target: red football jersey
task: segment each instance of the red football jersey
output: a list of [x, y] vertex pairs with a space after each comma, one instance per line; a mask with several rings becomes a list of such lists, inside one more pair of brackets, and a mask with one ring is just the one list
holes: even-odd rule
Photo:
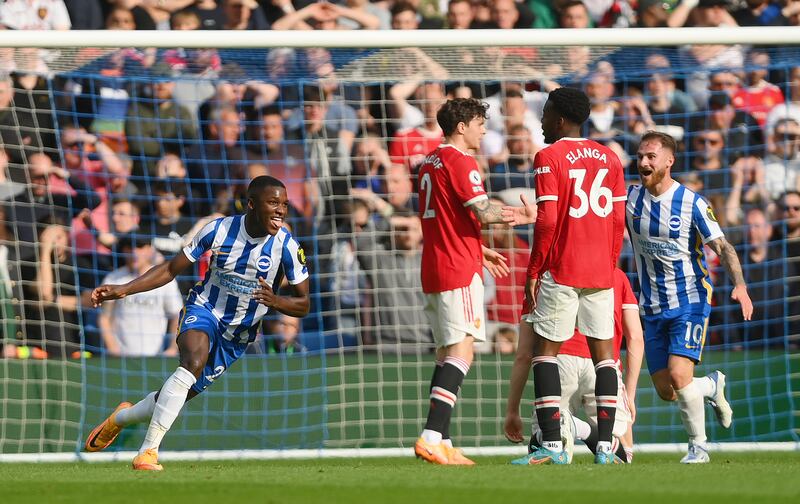
[[594, 141], [585, 139], [562, 138], [537, 153], [534, 164], [534, 179], [538, 212], [528, 273], [529, 278], [537, 278], [548, 270], [557, 283], [578, 288], [610, 288], [613, 284], [613, 272], [622, 247], [626, 193], [622, 167], [618, 158], [610, 149]]
[[468, 206], [487, 197], [477, 162], [473, 157], [450, 145], [441, 145], [426, 157], [418, 173], [419, 215], [422, 223], [423, 241], [421, 276], [424, 293], [442, 292], [468, 286], [475, 273], [482, 274], [481, 225]]
[[784, 97], [782, 92], [779, 87], [773, 84], [768, 84], [758, 87], [752, 87], [739, 89], [734, 95], [732, 101], [735, 108], [743, 110], [751, 114], [762, 128], [764, 127], [768, 113], [776, 105], [784, 103]]
[[[626, 274], [617, 267], [614, 272], [614, 318], [615, 322], [614, 343], [614, 360], [618, 361], [620, 357], [620, 349], [624, 338], [623, 331], [623, 310], [630, 309], [634, 309], [638, 310], [638, 302]], [[576, 329], [573, 337], [562, 344], [559, 350], [559, 354], [571, 355], [586, 358], [591, 358], [591, 354], [585, 336]]]
[[388, 151], [393, 163], [405, 164], [410, 170], [415, 170], [423, 161], [428, 153], [436, 149], [442, 141], [442, 136], [441, 132], [433, 133], [427, 130], [420, 128], [411, 128], [398, 131], [390, 141], [388, 147]]

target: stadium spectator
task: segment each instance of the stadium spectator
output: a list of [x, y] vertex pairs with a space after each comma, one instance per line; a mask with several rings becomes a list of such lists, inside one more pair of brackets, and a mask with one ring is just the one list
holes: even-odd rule
[[186, 202], [186, 187], [183, 181], [174, 179], [166, 181], [157, 181], [150, 185], [150, 193], [153, 199], [154, 215], [140, 226], [142, 231], [152, 237], [152, 245], [155, 251], [168, 258], [173, 256], [180, 251], [183, 246], [184, 238], [191, 230], [194, 220], [183, 216], [182, 210]]
[[61, 222], [68, 222], [85, 209], [92, 210], [100, 204], [100, 198], [89, 185], [77, 178], [70, 178], [70, 172], [53, 164], [50, 157], [43, 153], [34, 153], [29, 157], [30, 161], [26, 168], [29, 179], [30, 188], [9, 201], [5, 201], [6, 215], [10, 222], [14, 222], [16, 238], [19, 242], [19, 253], [21, 258], [33, 257], [37, 249], [36, 240], [40, 233], [37, 223], [47, 218], [55, 219]]
[[[726, 342], [737, 348], [759, 341], [765, 341], [782, 344], [784, 334], [785, 302], [788, 293], [784, 292], [785, 282], [779, 280], [787, 276], [786, 266], [780, 244], [772, 241], [773, 228], [764, 210], [755, 206], [747, 211], [744, 221], [746, 228], [746, 240], [739, 248], [745, 279], [754, 307], [752, 324], [741, 324], [740, 311], [727, 302], [726, 318], [722, 321], [725, 325]], [[729, 299], [724, 292], [719, 299]]]
[[618, 100], [612, 124], [606, 138], [614, 136], [616, 140], [627, 146], [632, 146], [641, 136], [645, 132], [654, 128], [655, 124], [650, 114], [649, 109], [640, 91], [637, 88], [631, 87], [626, 90], [625, 95]]
[[658, 125], [672, 125], [682, 128], [678, 137], [682, 137], [684, 130], [688, 127], [687, 120], [688, 116], [697, 110], [696, 104], [687, 93], [677, 88], [675, 78], [668, 58], [664, 54], [658, 53], [647, 57], [646, 66], [651, 72], [645, 87], [648, 109], [653, 120]]
[[491, 168], [487, 185], [492, 193], [498, 193], [511, 188], [528, 188], [533, 186], [533, 159], [539, 148], [533, 139], [529, 129], [522, 124], [513, 124], [508, 131], [507, 142], [508, 158], [502, 163], [498, 163]]
[[318, 187], [314, 181], [315, 173], [309, 173], [306, 165], [302, 146], [299, 142], [287, 141], [284, 134], [284, 128], [280, 108], [275, 105], [270, 105], [261, 109], [257, 115], [256, 131], [249, 134], [251, 150], [246, 154], [250, 160], [257, 160], [264, 163], [269, 173], [283, 181], [286, 187], [290, 205], [295, 208], [296, 212], [306, 218], [311, 218], [318, 204]]
[[590, 137], [597, 137], [604, 138], [610, 132], [616, 111], [620, 106], [613, 98], [615, 94], [614, 76], [613, 67], [601, 71], [597, 71], [589, 75], [585, 83], [585, 91], [590, 100], [591, 108], [588, 124]]
[[731, 13], [738, 26], [784, 26], [788, 25], [788, 20], [783, 14], [780, 3], [767, 0], [746, 0], [745, 5], [735, 10]]
[[739, 159], [730, 166], [730, 188], [724, 214], [723, 223], [728, 226], [738, 225], [742, 220], [743, 216], [740, 209], [743, 204], [749, 207], [753, 206], [768, 207], [771, 202], [767, 189], [765, 177], [765, 166], [761, 159], [753, 157], [744, 157]]
[[95, 30], [102, 29], [104, 25], [103, 13], [100, 0], [63, 0], [71, 23], [70, 29], [75, 30]]
[[731, 96], [724, 92], [718, 92], [711, 95], [708, 101], [708, 106], [692, 121], [691, 128], [692, 133], [707, 130], [715, 130], [722, 133], [726, 149], [724, 153], [725, 163], [732, 163], [741, 157], [750, 156], [762, 157], [764, 144], [762, 131], [753, 117], [741, 110], [737, 111], [733, 106]]
[[447, 5], [446, 24], [448, 29], [459, 29], [461, 30], [470, 28], [474, 18], [474, 12], [470, 0], [450, 0]]
[[383, 188], [384, 174], [392, 164], [392, 160], [383, 139], [379, 136], [371, 133], [367, 133], [356, 139], [352, 157], [353, 169], [353, 183], [354, 189], [367, 189], [375, 193], [381, 193]]
[[[182, 298], [177, 282], [173, 279], [169, 283], [150, 291], [133, 294], [122, 299], [108, 302], [103, 305], [98, 321], [106, 353], [111, 356], [130, 357], [144, 357], [162, 355], [173, 356], [177, 355], [177, 346], [174, 337], [178, 327], [178, 316], [182, 306]], [[123, 284], [131, 281], [149, 270], [164, 259], [159, 257], [150, 240], [142, 235], [125, 235], [120, 239], [117, 250], [125, 256], [125, 266], [116, 269], [106, 276], [102, 283]], [[170, 336], [169, 344], [164, 351], [166, 335]]]
[[752, 115], [761, 127], [765, 126], [767, 115], [774, 106], [784, 102], [784, 97], [779, 87], [771, 83], [767, 79], [769, 72], [770, 57], [766, 51], [753, 49], [748, 54], [748, 65], [746, 77], [747, 85], [739, 88], [732, 97], [734, 107]]
[[[318, 216], [324, 216], [335, 219], [349, 215], [348, 203], [343, 197], [349, 193], [349, 176], [352, 172], [350, 150], [337, 131], [329, 127], [325, 120], [328, 104], [317, 86], [305, 86], [303, 100], [303, 127], [288, 131], [286, 135], [287, 140], [303, 142], [305, 158], [312, 173], [316, 174], [321, 198], [327, 205], [318, 207]], [[326, 225], [335, 227], [335, 222], [328, 221]]]
[[225, 19], [222, 29], [227, 30], [264, 30], [271, 29], [263, 10], [256, 0], [221, 0]]
[[154, 179], [161, 179], [170, 178], [179, 179], [185, 179], [188, 173], [181, 157], [175, 154], [166, 153], [156, 163], [155, 168]]
[[71, 22], [67, 8], [63, 0], [39, 0], [36, 4], [38, 8], [34, 9], [27, 0], [6, 0], [0, 7], [0, 24], [5, 28], [15, 30], [70, 30]]
[[200, 20], [200, 29], [207, 30], [220, 30], [227, 20], [222, 5], [214, 0], [199, 0], [185, 9], [196, 14]]
[[368, 29], [373, 30], [381, 28], [381, 17], [370, 11], [381, 8], [375, 7], [371, 9], [365, 8], [365, 0], [350, 0], [351, 5], [346, 6], [327, 2], [321, 2], [313, 3], [299, 10], [289, 12], [273, 23], [272, 30], [307, 30]]
[[79, 176], [91, 185], [94, 190], [105, 189], [114, 176], [129, 177], [130, 169], [116, 153], [96, 136], [88, 133], [83, 127], [67, 126], [61, 129], [60, 142], [63, 153], [63, 167], [73, 175]]
[[28, 261], [23, 262], [20, 266], [24, 295], [20, 315], [24, 323], [24, 338], [23, 342], [27, 346], [35, 346], [44, 350], [49, 357], [62, 358], [73, 356], [81, 350], [81, 342], [77, 311], [80, 303], [73, 260], [70, 248], [69, 230], [62, 221], [51, 215], [39, 222], [41, 231], [38, 237], [37, 256]]
[[107, 13], [104, 23], [104, 28], [107, 30], [137, 30], [136, 21], [133, 12], [128, 9], [120, 7], [114, 7]]
[[389, 240], [372, 247], [367, 246], [360, 248], [358, 253], [359, 263], [369, 275], [374, 295], [374, 303], [377, 315], [376, 326], [378, 351], [382, 353], [429, 353], [432, 349], [432, 337], [424, 314], [425, 298], [422, 292], [420, 276], [420, 268], [422, 248], [422, 232], [419, 218], [411, 212], [402, 212], [391, 217], [391, 233]]
[[235, 108], [223, 106], [212, 111], [208, 127], [210, 136], [201, 143], [194, 144], [187, 153], [189, 178], [192, 182], [194, 213], [208, 213], [213, 201], [220, 197], [226, 197], [225, 193], [229, 185], [245, 183], [248, 179], [246, 169], [246, 157], [244, 149], [240, 142], [241, 130], [241, 121], [240, 114]]
[[21, 68], [12, 74], [14, 90], [13, 102], [18, 114], [24, 111], [32, 116], [36, 128], [30, 133], [35, 135], [42, 148], [50, 152], [56, 149], [54, 107], [51, 98], [50, 86], [46, 78], [37, 72]]
[[[45, 147], [41, 137], [41, 133], [36, 127], [36, 116], [28, 109], [17, 106], [14, 100], [16, 95], [12, 76], [5, 74], [0, 74], [0, 142], [14, 164], [23, 164], [27, 162], [27, 154], [41, 150]], [[27, 182], [24, 171], [12, 170], [11, 175], [12, 180], [19, 182]]]
[[778, 120], [771, 135], [773, 147], [764, 160], [766, 189], [771, 199], [776, 202], [786, 191], [800, 191], [800, 123], [794, 119], [787, 118]]
[[187, 147], [192, 144], [197, 135], [190, 111], [184, 107], [177, 104], [173, 98], [175, 73], [165, 63], [159, 62], [151, 70], [153, 81], [149, 88], [152, 94], [150, 99], [134, 97], [129, 105], [125, 125], [125, 131], [130, 154], [134, 160], [134, 168], [133, 172], [134, 176], [153, 175], [154, 163], [165, 153], [182, 154]]
[[442, 28], [443, 25], [440, 19], [426, 16], [421, 13], [420, 8], [420, 0], [399, 0], [394, 2], [390, 10], [391, 18], [391, 28], [395, 30], [435, 29]]
[[567, 28], [578, 29], [591, 27], [591, 20], [587, 6], [580, 0], [570, 0], [560, 3], [558, 13], [558, 22], [560, 28]]
[[491, 23], [488, 27], [498, 29], [508, 29], [529, 28], [533, 21], [532, 15], [525, 5], [514, 0], [490, 0], [490, 7]]
[[[432, 113], [434, 117], [436, 112], [445, 99], [446, 95], [443, 84], [439, 82], [421, 82], [419, 78], [415, 78], [393, 84], [389, 91], [393, 111], [392, 116], [398, 120], [398, 130], [401, 131], [422, 126], [429, 133], [434, 130], [428, 123], [428, 118]], [[414, 101], [419, 107], [408, 103], [412, 96]], [[419, 57], [426, 57], [423, 52]], [[418, 158], [413, 161], [419, 162]]]
[[307, 352], [307, 349], [298, 339], [301, 332], [301, 319], [278, 313], [276, 317], [265, 321], [266, 329], [264, 335], [263, 342], [265, 346], [263, 353], [272, 354], [284, 354], [289, 355], [303, 353]]
[[[389, 142], [388, 149], [392, 162], [405, 165], [410, 172], [414, 173], [425, 157], [439, 145], [443, 137], [441, 129], [436, 121], [436, 114], [445, 98], [444, 91], [440, 83], [431, 83], [418, 86], [414, 93], [419, 101], [422, 118], [422, 122], [413, 126], [398, 129]], [[390, 89], [395, 106], [399, 113], [406, 117], [408, 123], [418, 123], [418, 118], [410, 119], [419, 110], [406, 102], [407, 96], [403, 96], [405, 90], [412, 86], [399, 83]]]
[[[765, 131], [769, 133], [773, 131], [778, 120], [785, 118], [790, 118], [800, 123], [800, 65], [795, 66], [790, 66], [788, 70], [788, 79], [785, 96], [786, 100], [784, 103], [778, 104], [773, 107], [767, 116], [765, 126]], [[770, 146], [773, 139], [768, 138]]]

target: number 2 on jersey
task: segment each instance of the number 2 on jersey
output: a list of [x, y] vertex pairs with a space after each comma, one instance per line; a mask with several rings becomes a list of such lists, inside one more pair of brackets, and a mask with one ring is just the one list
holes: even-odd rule
[[430, 208], [431, 193], [433, 189], [432, 181], [430, 173], [425, 173], [422, 177], [420, 183], [420, 190], [425, 193], [425, 202], [424, 206], [423, 219], [434, 218], [436, 217], [434, 209]]
[[[577, 208], [570, 206], [569, 211], [569, 215], [574, 218], [580, 218], [586, 215], [590, 208], [598, 217], [605, 217], [609, 215], [613, 209], [612, 196], [612, 192], [610, 188], [601, 185], [609, 170], [606, 168], [599, 169], [591, 185], [590, 191], [588, 195], [583, 189], [583, 183], [586, 176], [586, 169], [569, 169], [569, 175], [570, 179], [575, 179], [575, 183], [574, 187], [575, 195], [579, 200], [579, 205]], [[600, 199], [605, 197], [605, 202], [601, 206]]]

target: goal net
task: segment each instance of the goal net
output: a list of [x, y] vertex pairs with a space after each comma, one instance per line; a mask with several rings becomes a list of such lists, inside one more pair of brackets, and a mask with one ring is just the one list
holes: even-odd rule
[[[207, 390], [188, 404], [165, 439], [163, 450], [273, 450], [410, 447], [423, 425], [434, 358], [419, 277], [421, 241], [414, 175], [421, 158], [441, 140], [434, 113], [446, 97], [474, 96], [490, 104], [487, 131], [478, 158], [491, 196], [513, 205], [532, 188], [531, 162], [543, 142], [539, 120], [546, 93], [557, 86], [579, 86], [592, 98], [593, 112], [584, 134], [610, 145], [621, 157], [629, 182], [636, 182], [635, 155], [639, 135], [652, 128], [672, 134], [681, 145], [673, 171], [679, 180], [707, 196], [741, 258], [756, 310], [753, 322], [745, 323], [730, 297], [731, 283], [716, 257], [709, 262], [716, 289], [700, 375], [719, 368], [726, 373], [735, 419], [730, 431], [708, 422], [710, 440], [724, 442], [797, 441], [798, 350], [800, 330], [800, 72], [797, 33], [778, 30], [605, 30], [572, 31], [388, 34], [158, 33], [144, 41], [120, 33], [0, 34], [0, 184], [3, 202], [0, 235], [0, 280], [3, 356], [0, 360], [0, 455], [78, 453], [87, 432], [124, 400], [134, 402], [159, 387], [176, 366], [173, 333], [182, 296], [206, 273], [207, 261], [184, 273], [169, 294], [133, 297], [104, 309], [91, 308], [87, 293], [108, 279], [117, 281], [175, 254], [208, 218], [244, 212], [248, 180], [263, 173], [276, 176], [287, 185], [291, 207], [288, 224], [305, 249], [311, 278], [312, 311], [304, 320], [270, 316], [246, 355]], [[486, 229], [485, 243], [509, 256], [513, 275], [500, 281], [487, 277], [487, 344], [480, 345], [453, 417], [453, 437], [466, 447], [508, 447], [501, 430], [532, 230]], [[637, 395], [636, 444], [685, 442], [678, 410], [656, 396], [644, 367]], [[111, 450], [136, 450], [147, 426], [126, 429]], [[629, 243], [622, 264], [638, 291]], [[530, 417], [533, 391], [527, 387], [522, 416]]]

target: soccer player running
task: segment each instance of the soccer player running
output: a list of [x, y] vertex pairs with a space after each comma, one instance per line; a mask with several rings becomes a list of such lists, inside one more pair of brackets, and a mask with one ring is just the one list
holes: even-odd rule
[[[629, 280], [623, 271], [617, 268], [614, 273], [614, 358], [619, 372], [621, 368], [620, 350], [623, 339], [626, 343], [626, 360], [624, 368], [624, 379], [619, 377], [615, 423], [612, 432], [616, 446], [612, 444], [613, 451], [622, 462], [631, 462], [633, 453], [632, 425], [635, 420], [635, 395], [643, 357], [644, 345], [637, 301]], [[594, 367], [586, 338], [576, 330], [572, 338], [562, 345], [557, 356], [560, 379], [562, 389], [561, 404], [562, 441], [571, 460], [573, 439], [582, 440], [592, 452], [596, 453], [597, 433], [597, 411], [594, 393], [596, 380]], [[525, 387], [531, 364], [533, 343], [533, 332], [530, 324], [523, 320], [519, 324], [519, 340], [516, 355], [511, 374], [504, 429], [505, 437], [516, 444], [523, 441], [522, 421], [519, 414], [520, 400]], [[529, 454], [541, 447], [541, 432], [534, 412], [533, 421], [533, 431], [528, 450]], [[573, 416], [583, 409], [589, 422]], [[511, 464], [528, 464], [527, 457], [514, 460]], [[521, 315], [526, 316], [531, 310], [525, 306]]]
[[642, 184], [629, 187], [626, 209], [629, 234], [633, 245], [641, 288], [640, 307], [644, 315], [646, 360], [657, 394], [666, 401], [677, 401], [683, 423], [689, 437], [688, 452], [681, 463], [708, 463], [709, 459], [706, 443], [704, 398], [711, 403], [721, 425], [727, 429], [732, 421], [732, 410], [724, 395], [725, 375], [718, 370], [702, 378], [694, 378], [694, 367], [701, 359], [711, 305], [712, 288], [703, 250], [705, 245], [717, 254], [735, 284], [731, 298], [740, 303], [744, 320], [750, 320], [753, 310], [736, 252], [726, 240], [711, 207], [705, 199], [671, 178], [671, 168], [675, 161], [676, 143], [672, 136], [650, 130], [643, 135], [637, 153], [639, 176]]
[[569, 457], [563, 446], [560, 433], [560, 412], [561, 392], [557, 356], [562, 342], [571, 338], [576, 328], [586, 336], [596, 373], [595, 390], [598, 424], [595, 463], [610, 464], [617, 462], [612, 451], [612, 434], [617, 404], [618, 379], [614, 356], [614, 270], [623, 244], [625, 190], [622, 167], [616, 155], [608, 148], [594, 141], [580, 138], [580, 131], [590, 112], [589, 98], [582, 92], [569, 87], [551, 91], [543, 109], [542, 128], [548, 147], [538, 152], [534, 162], [534, 179], [538, 212], [526, 286], [526, 298], [532, 309], [526, 320], [532, 324], [534, 339], [532, 360], [537, 420], [542, 432], [542, 446], [527, 456], [528, 464], [569, 464]]
[[431, 326], [436, 348], [436, 362], [430, 388], [430, 406], [425, 427], [415, 445], [416, 456], [436, 465], [470, 465], [475, 464], [452, 446], [449, 433], [452, 410], [456, 403], [459, 389], [472, 363], [474, 341], [485, 341], [484, 288], [481, 274], [485, 265], [494, 276], [508, 274], [509, 269], [502, 255], [481, 245], [481, 224], [503, 223], [502, 206], [490, 203], [484, 188], [479, 166], [469, 152], [479, 150], [481, 137], [485, 134], [486, 105], [476, 99], [454, 99], [446, 102], [437, 113], [437, 120], [444, 133], [444, 143], [427, 156], [418, 173], [420, 212], [424, 242], [422, 255], [421, 278], [426, 300], [425, 311]]
[[[124, 285], [101, 285], [92, 292], [92, 302], [97, 307], [105, 301], [155, 289], [168, 283], [208, 251], [213, 251], [210, 267], [204, 279], [193, 288], [182, 311], [178, 331], [179, 366], [159, 390], [151, 393], [134, 405], [124, 402], [103, 422], [90, 433], [85, 445], [86, 451], [95, 452], [110, 446], [124, 426], [149, 421], [149, 426], [139, 453], [132, 462], [135, 470], [163, 470], [157, 459], [159, 445], [181, 410], [184, 403], [203, 391], [217, 379], [244, 353], [248, 343], [255, 339], [259, 323], [272, 310], [296, 317], [306, 316], [310, 306], [308, 273], [302, 248], [283, 225], [288, 209], [288, 197], [284, 183], [270, 176], [259, 176], [251, 181], [247, 190], [247, 214], [216, 219], [204, 226], [186, 247], [170, 261], [154, 267], [139, 277]], [[274, 290], [285, 276], [291, 286], [291, 296], [277, 296]]]

